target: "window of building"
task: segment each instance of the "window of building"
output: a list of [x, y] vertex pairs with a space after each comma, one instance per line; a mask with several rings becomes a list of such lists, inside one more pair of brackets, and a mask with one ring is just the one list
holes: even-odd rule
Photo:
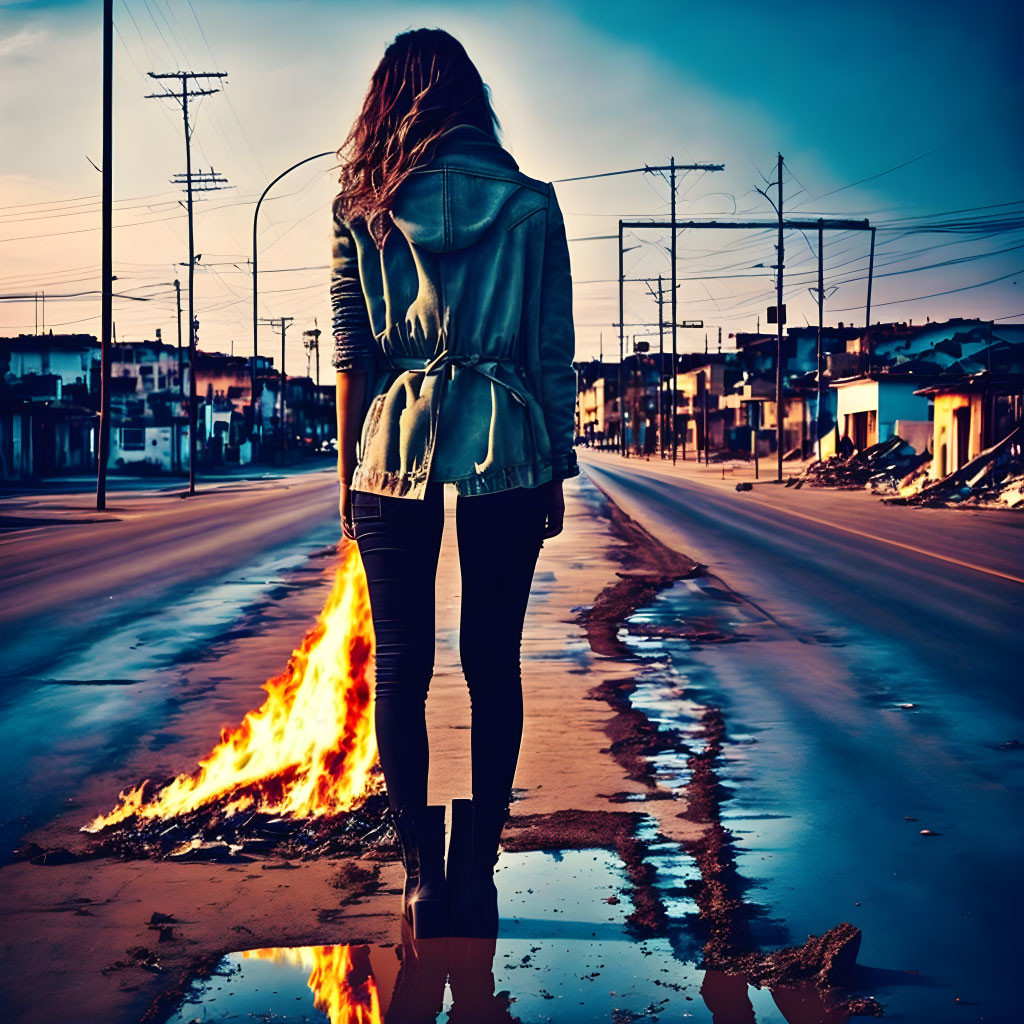
[[145, 449], [145, 433], [144, 428], [133, 428], [125, 427], [121, 429], [121, 448], [125, 451], [141, 451]]

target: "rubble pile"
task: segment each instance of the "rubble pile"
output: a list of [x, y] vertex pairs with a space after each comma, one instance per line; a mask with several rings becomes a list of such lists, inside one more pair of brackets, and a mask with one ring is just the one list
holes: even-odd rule
[[18, 850], [18, 859], [44, 864], [109, 857], [125, 860], [150, 859], [178, 862], [239, 862], [267, 856], [289, 859], [307, 859], [345, 854], [378, 855], [386, 860], [397, 855], [397, 837], [392, 826], [386, 794], [370, 795], [362, 805], [348, 812], [311, 818], [282, 817], [250, 810], [235, 811], [210, 805], [181, 815], [172, 820], [131, 818], [101, 830], [81, 850], [47, 850], [31, 842]]
[[917, 453], [913, 446], [895, 434], [891, 439], [868, 447], [847, 457], [836, 455], [811, 463], [801, 476], [792, 478], [791, 484], [800, 487], [807, 481], [813, 486], [826, 486], [847, 489], [869, 489], [873, 491], [895, 492], [903, 480], [914, 474], [932, 458], [929, 452]]
[[1018, 427], [999, 442], [982, 452], [959, 469], [943, 478], [926, 484], [913, 494], [907, 494], [885, 499], [891, 503], [932, 506], [952, 503], [985, 506], [1024, 508], [1024, 459], [1022, 455], [1023, 429]]

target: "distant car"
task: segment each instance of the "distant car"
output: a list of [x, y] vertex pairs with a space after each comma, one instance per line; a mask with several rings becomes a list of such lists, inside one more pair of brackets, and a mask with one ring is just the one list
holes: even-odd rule
[[337, 450], [337, 438], [331, 438], [323, 441], [317, 449], [318, 452], [326, 454], [336, 454]]

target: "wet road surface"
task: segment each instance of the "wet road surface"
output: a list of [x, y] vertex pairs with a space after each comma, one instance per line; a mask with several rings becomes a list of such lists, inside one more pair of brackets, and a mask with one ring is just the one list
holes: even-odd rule
[[180, 488], [111, 492], [106, 513], [96, 513], [89, 493], [15, 496], [5, 502], [4, 531], [0, 538], [0, 619], [4, 656], [0, 671], [0, 769], [9, 786], [0, 828], [0, 862], [7, 859], [25, 831], [49, 818], [90, 771], [120, 759], [146, 727], [158, 721], [174, 697], [160, 671], [199, 655], [212, 641], [228, 631], [246, 609], [270, 601], [283, 590], [282, 576], [337, 539], [337, 488], [333, 469], [202, 486], [195, 497], [180, 499]]
[[[720, 776], [729, 796], [722, 819], [734, 836], [746, 900], [758, 909], [751, 930], [765, 950], [796, 942], [847, 919], [864, 931], [857, 991], [877, 995], [891, 1020], [1014, 1020], [1019, 883], [1013, 868], [1023, 838], [1018, 809], [1024, 753], [1000, 745], [1024, 734], [1015, 682], [1021, 595], [1020, 529], [1003, 517], [989, 517], [982, 531], [961, 520], [908, 533], [888, 512], [854, 495], [741, 495], [606, 460], [588, 465], [589, 476], [660, 538], [709, 565], [712, 576], [678, 583], [632, 616], [623, 635], [638, 661], [638, 686], [630, 701], [656, 722], [688, 734], [704, 706], [722, 707], [729, 731]], [[24, 529], [0, 592], [17, 655], [4, 678], [0, 766], [14, 782], [15, 832], [53, 812], [81, 773], [120, 758], [140, 729], [162, 713], [167, 695], [159, 667], [193, 655], [253, 604], [272, 599], [284, 573], [336, 537], [333, 479], [322, 473], [302, 480], [225, 488], [205, 505], [166, 498], [167, 510], [127, 496], [107, 524], [41, 522]], [[502, 854], [502, 933], [494, 950], [473, 950], [465, 1003], [450, 968], [425, 957], [416, 997], [425, 985], [440, 1014], [461, 1007], [471, 1020], [503, 1020], [500, 992], [509, 993], [511, 1018], [523, 1021], [702, 1020], [725, 1024], [818, 1021], [814, 1013], [781, 1010], [787, 996], [701, 969], [696, 907], [684, 887], [698, 877], [692, 859], [655, 833], [648, 851], [671, 923], [670, 935], [638, 944], [625, 930], [624, 867], [605, 851]], [[213, 979], [191, 991], [179, 1019], [222, 1020], [270, 1011], [276, 1019], [317, 1020], [311, 972], [344, 946], [250, 952], [236, 946]], [[386, 999], [401, 998], [395, 947], [352, 947], [349, 967], [328, 976], [363, 983], [369, 970]], [[688, 781], [685, 757], [669, 753], [652, 757], [661, 787], [681, 791]], [[741, 642], [696, 642], [670, 636], [680, 621]], [[90, 518], [83, 510], [39, 508], [35, 518]], [[113, 580], [122, 600], [111, 610], [101, 603]], [[954, 564], [949, 556], [990, 570], [982, 573]], [[820, 521], [829, 517], [845, 528], [837, 533]]]
[[[887, 1018], [917, 1021], [1012, 1020], [1016, 1015], [1021, 884], [1018, 867], [1024, 832], [1019, 811], [1024, 771], [1024, 700], [1019, 683], [1024, 583], [1020, 519], [981, 513], [945, 525], [959, 511], [888, 508], [861, 494], [739, 493], [638, 463], [584, 455], [585, 472], [623, 508], [664, 541], [709, 566], [709, 578], [680, 582], [633, 618], [666, 627], [683, 620], [741, 641], [697, 643], [655, 637], [631, 641], [649, 666], [632, 703], [666, 726], [688, 727], [696, 704], [724, 710], [729, 738], [720, 777], [730, 796], [722, 819], [734, 836], [739, 872], [751, 885], [746, 898], [759, 909], [752, 930], [766, 948], [801, 940], [846, 919], [863, 930], [864, 985], [884, 1003]], [[686, 763], [669, 755], [658, 764], [662, 786], [684, 785]], [[949, 556], [989, 571], [953, 564]]]

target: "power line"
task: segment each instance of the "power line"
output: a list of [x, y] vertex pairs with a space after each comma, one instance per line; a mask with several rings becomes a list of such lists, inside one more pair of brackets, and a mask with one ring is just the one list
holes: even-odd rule
[[[878, 306], [885, 306], [937, 297], [983, 287], [1024, 274], [1024, 268], [983, 282], [919, 296], [904, 298], [877, 303]], [[844, 312], [851, 311], [850, 309], [838, 309], [833, 312]], [[860, 307], [852, 307], [855, 309]]]
[[[911, 159], [890, 168], [838, 188], [815, 197], [815, 202], [827, 197], [876, 179], [894, 172], [912, 164], [931, 154], [935, 150], [928, 150]], [[805, 202], [811, 201], [809, 195]], [[798, 207], [803, 203], [799, 203], [795, 205]]]

